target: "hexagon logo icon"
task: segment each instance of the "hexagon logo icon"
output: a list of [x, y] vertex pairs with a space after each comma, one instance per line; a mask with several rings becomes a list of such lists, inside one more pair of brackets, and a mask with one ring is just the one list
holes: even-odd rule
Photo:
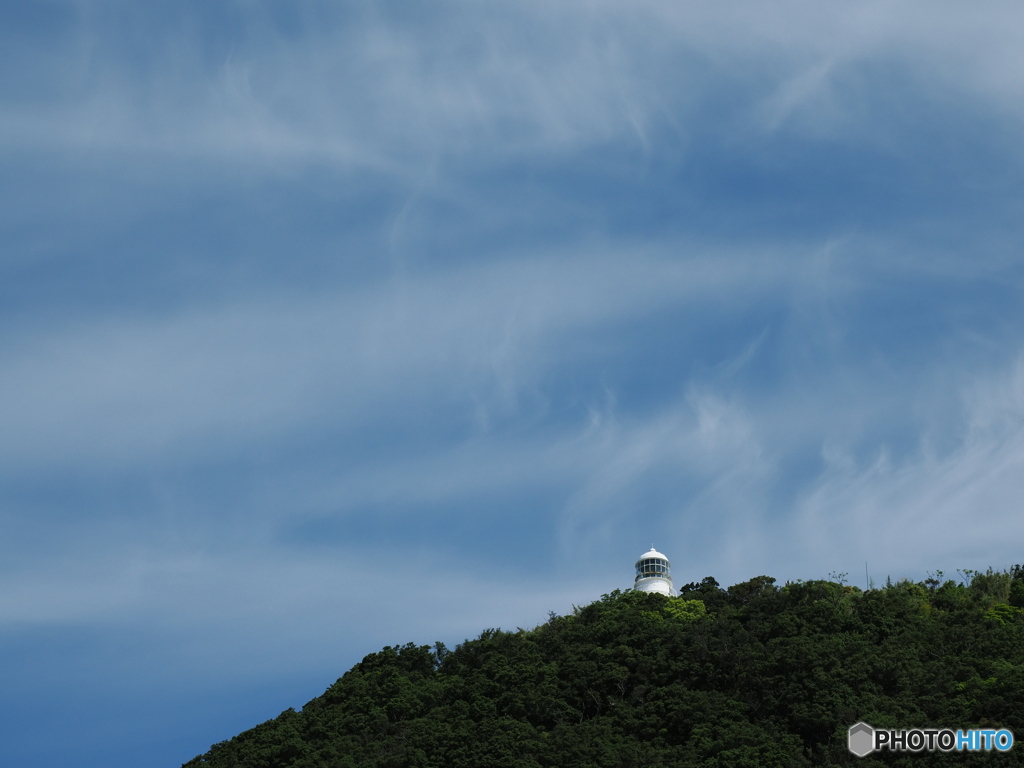
[[851, 753], [859, 757], [863, 757], [874, 751], [874, 728], [863, 722], [859, 722], [848, 728], [848, 748]]

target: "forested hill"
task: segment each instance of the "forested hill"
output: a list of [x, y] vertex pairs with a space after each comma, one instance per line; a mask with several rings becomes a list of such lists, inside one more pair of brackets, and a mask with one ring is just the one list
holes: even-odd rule
[[[713, 766], [910, 765], [1024, 765], [1024, 570], [1019, 565], [1008, 572], [968, 573], [963, 581], [901, 582], [866, 591], [825, 580], [779, 585], [764, 576], [722, 590], [713, 578], [685, 586], [678, 597], [618, 591], [531, 630], [489, 630], [449, 651], [442, 645], [389, 647], [366, 658], [298, 712], [291, 709], [185, 763], [186, 768], [270, 768], [401, 767], [476, 768]], [[847, 728], [860, 719], [881, 727], [1009, 728], [1021, 742], [1007, 752], [893, 754], [881, 752], [859, 760], [846, 751]]]

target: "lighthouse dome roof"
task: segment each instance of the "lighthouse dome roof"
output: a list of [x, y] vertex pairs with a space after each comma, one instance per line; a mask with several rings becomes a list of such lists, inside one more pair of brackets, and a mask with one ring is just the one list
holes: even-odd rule
[[661, 559], [668, 560], [667, 556], [659, 552], [652, 547], [651, 549], [643, 554], [638, 558], [638, 563], [640, 560], [656, 558]]

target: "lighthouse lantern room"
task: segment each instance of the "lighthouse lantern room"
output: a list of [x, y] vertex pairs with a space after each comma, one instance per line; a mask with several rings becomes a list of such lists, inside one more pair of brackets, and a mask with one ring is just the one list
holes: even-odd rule
[[655, 592], [666, 595], [672, 595], [673, 589], [669, 561], [665, 555], [657, 551], [652, 547], [648, 552], [644, 553], [636, 563], [636, 575], [633, 589], [646, 592]]

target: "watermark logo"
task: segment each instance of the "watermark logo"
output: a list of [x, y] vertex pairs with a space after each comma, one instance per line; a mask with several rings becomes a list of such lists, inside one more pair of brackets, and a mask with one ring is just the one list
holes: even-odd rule
[[859, 757], [863, 757], [871, 753], [874, 749], [873, 743], [874, 739], [874, 729], [869, 725], [863, 722], [859, 722], [849, 728], [848, 735], [848, 748], [850, 752]]
[[974, 729], [970, 730], [934, 729], [880, 729], [859, 721], [848, 729], [848, 749], [854, 756], [863, 757], [877, 751], [914, 752], [932, 752], [937, 750], [942, 752], [961, 751], [977, 752], [994, 750], [1004, 752], [1012, 748], [1014, 741], [1013, 733], [1006, 729]]

